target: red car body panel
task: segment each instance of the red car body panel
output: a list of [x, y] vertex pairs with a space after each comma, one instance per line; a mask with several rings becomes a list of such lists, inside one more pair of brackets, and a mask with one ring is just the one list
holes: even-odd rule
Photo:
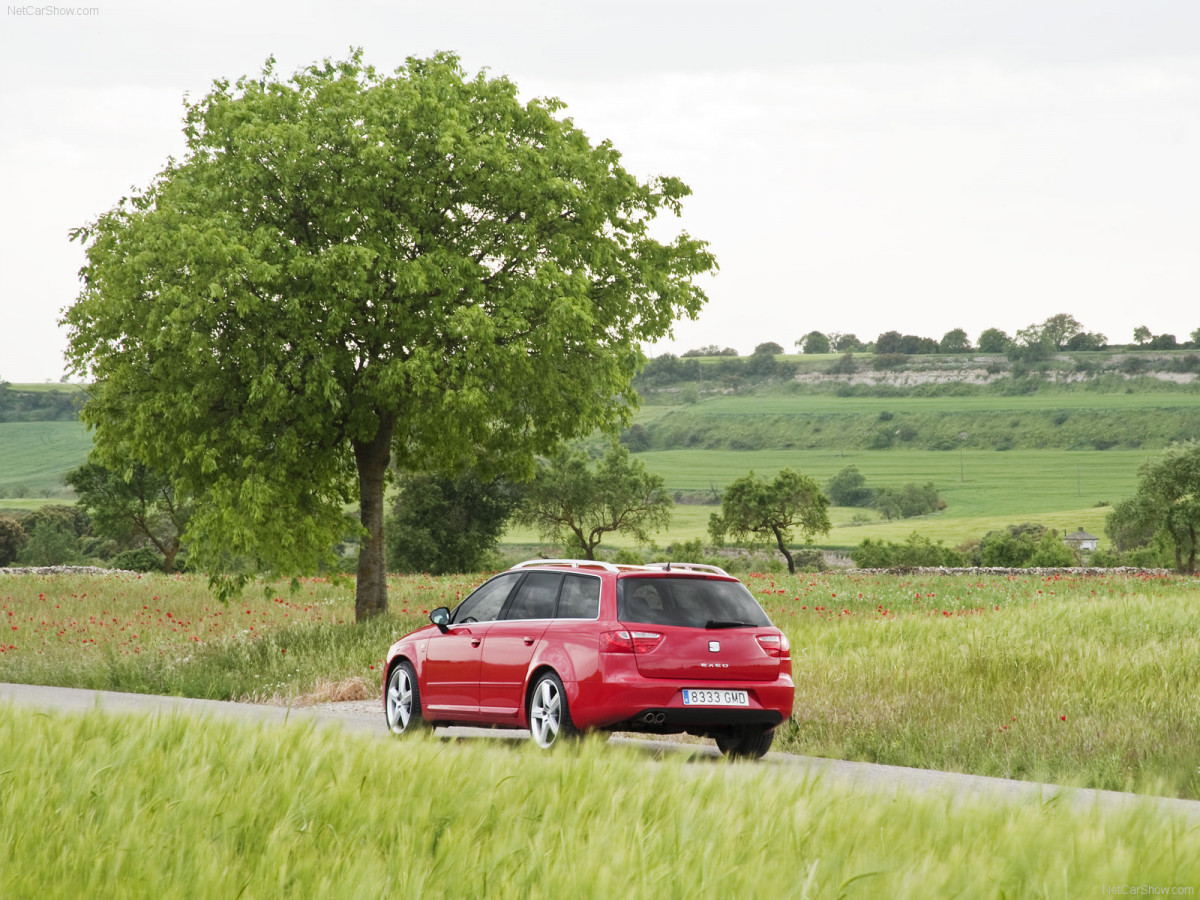
[[[579, 729], [612, 729], [717, 734], [724, 728], [749, 723], [769, 729], [792, 716], [794, 692], [790, 658], [783, 633], [770, 624], [736, 628], [660, 625], [618, 619], [618, 582], [624, 578], [684, 577], [689, 571], [678, 563], [672, 572], [580, 562], [572, 565], [540, 566], [534, 571], [585, 573], [601, 582], [597, 618], [502, 619], [421, 628], [396, 642], [389, 650], [383, 675], [385, 689], [392, 669], [404, 658], [414, 666], [420, 690], [422, 718], [433, 724], [482, 724], [500, 727], [528, 727], [528, 697], [535, 676], [551, 669], [562, 681], [572, 720]], [[747, 706], [687, 706], [683, 701], [684, 688], [728, 689], [747, 692]], [[663, 636], [661, 642], [648, 652], [618, 651], [602, 636], [616, 632]], [[723, 574], [694, 573], [691, 577], [741, 583]], [[772, 655], [770, 646], [783, 647]]]

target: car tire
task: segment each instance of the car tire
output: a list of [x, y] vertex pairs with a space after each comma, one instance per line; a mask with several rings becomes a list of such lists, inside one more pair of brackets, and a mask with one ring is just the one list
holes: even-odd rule
[[578, 736], [579, 732], [571, 718], [567, 699], [561, 679], [553, 672], [545, 672], [537, 680], [529, 696], [528, 717], [532, 740], [544, 749], [549, 749], [563, 742]]
[[385, 698], [385, 711], [388, 727], [391, 732], [398, 735], [422, 729], [425, 724], [421, 713], [420, 692], [415, 671], [411, 663], [405, 660], [395, 666], [389, 678]]
[[764, 731], [754, 728], [743, 728], [735, 731], [728, 735], [716, 737], [717, 746], [723, 755], [736, 759], [759, 759], [767, 753], [773, 741], [774, 729]]

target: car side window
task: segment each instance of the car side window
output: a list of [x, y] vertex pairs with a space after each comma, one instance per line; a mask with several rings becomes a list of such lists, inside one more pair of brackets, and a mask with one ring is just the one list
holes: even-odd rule
[[557, 618], [597, 619], [599, 615], [599, 606], [601, 587], [600, 578], [580, 575], [566, 575], [559, 598]]
[[537, 619], [553, 617], [560, 586], [564, 576], [558, 573], [546, 572], [532, 572], [523, 580], [505, 614], [505, 619]]
[[467, 597], [455, 610], [451, 624], [464, 624], [476, 621], [480, 622], [495, 620], [499, 614], [520, 573], [506, 573], [487, 582]]

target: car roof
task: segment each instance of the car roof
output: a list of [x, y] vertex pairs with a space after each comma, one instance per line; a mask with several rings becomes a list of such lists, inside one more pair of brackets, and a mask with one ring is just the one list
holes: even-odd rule
[[616, 564], [605, 561], [568, 559], [531, 559], [516, 564], [509, 570], [516, 570], [538, 568], [565, 569], [577, 571], [597, 570], [619, 576], [642, 575], [672, 573], [708, 575], [725, 578], [734, 578], [729, 573], [717, 566], [686, 562], [659, 562], [642, 565]]

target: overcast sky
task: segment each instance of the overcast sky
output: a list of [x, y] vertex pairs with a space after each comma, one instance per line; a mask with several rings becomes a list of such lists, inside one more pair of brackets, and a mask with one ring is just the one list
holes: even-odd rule
[[0, 378], [11, 381], [58, 380], [66, 338], [56, 321], [77, 294], [82, 252], [66, 235], [149, 181], [171, 154], [182, 154], [182, 99], [202, 97], [214, 78], [257, 73], [270, 54], [283, 73], [361, 45], [369, 62], [390, 71], [409, 56], [456, 50], [470, 71], [483, 67], [510, 76], [526, 95], [557, 95], [594, 142], [609, 137], [635, 175], [677, 175], [693, 188], [681, 226], [712, 244], [722, 271], [703, 283], [711, 300], [696, 322], [685, 322], [654, 353], [715, 343], [747, 353], [767, 339], [789, 347], [808, 330], [853, 332], [866, 341], [889, 329], [938, 338], [951, 328], [1016, 330], [1064, 311], [1115, 342], [1128, 342], [1138, 324], [1183, 340], [1200, 325], [1200, 4], [1194, 0], [837, 0], [741, 3], [664, 0], [377, 3], [130, 2], [126, 0], [58, 0], [87, 6], [6, 5], [0, 28]]

